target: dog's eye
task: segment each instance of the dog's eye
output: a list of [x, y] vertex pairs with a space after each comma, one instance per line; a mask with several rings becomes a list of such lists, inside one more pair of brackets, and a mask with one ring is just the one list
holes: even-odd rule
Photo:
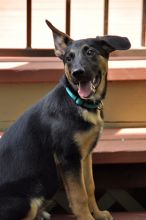
[[75, 55], [73, 52], [70, 52], [70, 53], [66, 55], [66, 62], [70, 62], [74, 59]]
[[71, 56], [67, 56], [66, 58], [66, 62], [71, 62], [71, 58], [72, 60]]
[[91, 57], [95, 55], [95, 50], [93, 49], [88, 49], [86, 53], [89, 57]]
[[65, 59], [67, 63], [68, 62], [69, 63], [70, 62], [74, 59], [75, 55], [73, 52], [71, 52], [67, 54]]

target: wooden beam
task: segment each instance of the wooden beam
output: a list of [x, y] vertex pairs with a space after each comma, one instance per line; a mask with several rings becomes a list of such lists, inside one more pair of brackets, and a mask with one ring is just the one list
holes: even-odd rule
[[120, 205], [126, 209], [124, 210], [131, 211], [145, 211], [145, 208], [133, 197], [126, 191], [122, 189], [111, 189], [113, 190], [108, 190], [108, 194], [114, 199], [115, 199], [115, 203], [116, 201], [120, 204], [122, 204]]
[[109, 16], [109, 0], [104, 0], [104, 35], [107, 35], [108, 34], [108, 30]]
[[13, 49], [7, 48], [9, 49], [4, 48], [0, 49], [0, 58], [3, 57], [17, 57], [19, 60], [19, 57], [55, 57], [55, 54], [53, 49], [33, 49], [29, 47], [31, 44], [31, 40], [30, 42], [29, 38], [28, 36], [27, 47], [28, 48], [23, 49], [19, 49], [17, 48]]
[[26, 32], [27, 37], [26, 48], [31, 48], [31, 37], [32, 27], [31, 29], [32, 23], [32, 0], [27, 0], [27, 19], [26, 17], [27, 21], [27, 24], [26, 22], [27, 26], [27, 34]]
[[142, 41], [141, 39], [142, 43], [141, 41], [142, 46], [146, 46], [146, 0], [143, 0], [142, 15]]
[[70, 27], [71, 13], [71, 0], [66, 0], [66, 34], [70, 35]]

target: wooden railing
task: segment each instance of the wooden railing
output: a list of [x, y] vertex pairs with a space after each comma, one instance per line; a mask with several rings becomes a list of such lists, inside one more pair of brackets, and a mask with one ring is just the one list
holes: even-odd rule
[[[0, 56], [32, 56], [36, 57], [43, 56], [54, 56], [54, 51], [51, 49], [33, 49], [31, 40], [32, 38], [32, 0], [26, 0], [26, 27], [26, 37], [27, 35], [26, 42], [26, 48], [22, 49], [14, 48], [15, 49], [4, 48], [0, 48]], [[145, 47], [146, 45], [146, 0], [142, 0], [142, 19], [141, 26], [142, 24], [141, 33], [141, 46]], [[72, 0], [66, 0], [65, 5], [66, 3], [65, 18], [65, 29], [67, 34], [70, 35], [71, 25], [71, 4]], [[113, 55], [116, 56], [124, 56], [132, 58], [136, 56], [146, 57], [146, 50], [144, 47], [143, 49], [139, 49], [135, 50], [133, 49], [129, 52], [130, 51], [119, 52]], [[104, 0], [104, 21], [103, 34], [106, 35], [108, 34], [109, 22], [110, 17], [109, 16], [109, 11], [110, 1], [108, 0]]]

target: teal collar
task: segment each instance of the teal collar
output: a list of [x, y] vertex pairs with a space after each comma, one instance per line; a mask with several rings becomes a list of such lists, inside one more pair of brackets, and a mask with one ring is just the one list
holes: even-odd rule
[[66, 87], [66, 91], [67, 93], [74, 102], [78, 105], [85, 108], [90, 109], [96, 109], [101, 110], [103, 108], [103, 104], [101, 100], [100, 102], [100, 100], [94, 103], [95, 102], [90, 102], [80, 98], [80, 97], [75, 95], [69, 88], [70, 87]]

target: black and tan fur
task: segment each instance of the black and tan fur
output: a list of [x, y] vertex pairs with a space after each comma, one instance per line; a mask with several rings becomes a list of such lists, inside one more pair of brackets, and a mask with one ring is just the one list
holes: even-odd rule
[[[65, 73], [62, 80], [49, 94], [23, 114], [6, 132], [0, 141], [0, 220], [32, 220], [49, 219], [49, 215], [42, 210], [46, 200], [50, 199], [54, 195], [58, 188], [59, 181], [58, 173], [62, 178], [71, 208], [78, 220], [112, 220], [111, 214], [107, 211], [100, 211], [96, 203], [94, 195], [94, 184], [92, 170], [92, 151], [98, 139], [103, 127], [103, 120], [101, 106], [101, 102], [104, 98], [106, 93], [108, 64], [109, 53], [115, 50], [129, 49], [130, 45], [128, 38], [113, 36], [109, 36], [99, 37], [74, 41], [67, 35], [56, 29], [51, 23], [47, 21], [48, 26], [52, 29], [54, 38], [55, 48], [56, 55], [63, 60], [65, 68]], [[68, 94], [66, 91], [66, 86], [78, 97], [82, 99], [86, 103], [94, 104], [100, 102], [98, 107], [91, 109], [82, 105], [77, 105]]]

